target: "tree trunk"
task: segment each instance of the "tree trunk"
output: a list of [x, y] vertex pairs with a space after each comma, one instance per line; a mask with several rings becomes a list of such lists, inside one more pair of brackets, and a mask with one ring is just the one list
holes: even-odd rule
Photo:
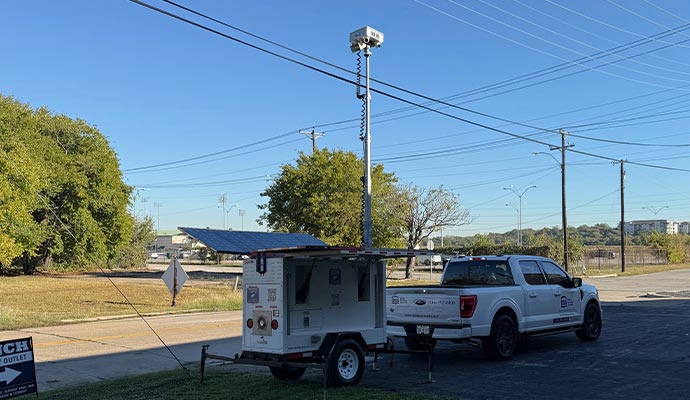
[[413, 269], [413, 261], [412, 263], [413, 257], [408, 257], [406, 261], [405, 279], [409, 279], [412, 277]]

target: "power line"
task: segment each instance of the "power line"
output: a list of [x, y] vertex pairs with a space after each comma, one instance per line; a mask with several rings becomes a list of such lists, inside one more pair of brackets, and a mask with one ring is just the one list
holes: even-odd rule
[[[356, 82], [335, 74], [263, 48], [259, 46], [252, 44], [211, 28], [151, 5], [139, 0], [130, 0], [130, 1], [178, 20], [189, 24], [247, 46], [265, 53], [336, 79], [357, 86]], [[423, 104], [417, 103], [378, 89], [370, 88], [371, 91], [401, 102], [414, 106], [472, 125], [509, 136], [526, 140], [535, 143], [550, 147], [554, 146], [552, 144], [526, 136], [516, 134], [480, 123], [435, 109]], [[630, 162], [632, 164], [653, 168], [678, 171], [690, 172], [690, 170], [677, 168]], [[433, 101], [455, 107], [457, 106], [420, 94], [400, 88], [404, 92]], [[617, 160], [613, 158], [575, 150], [569, 149], [567, 150], [593, 157], [615, 161]], [[547, 132], [552, 132], [553, 130], [536, 127], [533, 128]], [[488, 116], [490, 114], [480, 113], [470, 110], [470, 112]], [[489, 116], [501, 120], [512, 122], [498, 117]]]

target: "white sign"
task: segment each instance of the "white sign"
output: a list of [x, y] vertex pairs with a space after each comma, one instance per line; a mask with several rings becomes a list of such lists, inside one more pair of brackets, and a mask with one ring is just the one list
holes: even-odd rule
[[432, 240], [428, 240], [427, 245], [427, 249], [430, 251], [434, 250], [434, 242]]
[[188, 276], [177, 259], [173, 259], [167, 269], [163, 274], [161, 278], [165, 283], [169, 290], [171, 294], [175, 295], [180, 293], [182, 287], [188, 278]]

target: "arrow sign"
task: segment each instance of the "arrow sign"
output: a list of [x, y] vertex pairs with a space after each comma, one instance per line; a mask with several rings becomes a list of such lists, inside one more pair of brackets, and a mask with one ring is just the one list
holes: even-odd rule
[[0, 373], [0, 382], [6, 382], [8, 385], [22, 373], [8, 367], [6, 367], [4, 371]]

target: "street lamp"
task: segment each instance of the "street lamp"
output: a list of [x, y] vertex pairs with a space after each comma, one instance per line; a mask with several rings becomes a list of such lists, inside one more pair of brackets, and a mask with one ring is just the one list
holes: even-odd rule
[[227, 229], [230, 230], [230, 218], [229, 216], [232, 209], [237, 206], [236, 204], [232, 204], [229, 209], [228, 209], [225, 211], [227, 219]]
[[511, 185], [511, 186], [502, 188], [505, 190], [509, 190], [513, 192], [519, 199], [519, 207], [518, 212], [519, 216], [518, 221], [518, 246], [523, 246], [522, 237], [521, 219], [522, 203], [522, 198], [527, 191], [532, 188], [536, 188], [536, 185], [531, 185], [524, 188], [520, 190], [517, 189]]
[[664, 209], [669, 208], [669, 206], [668, 205], [657, 208], [652, 206], [648, 206], [642, 207], [642, 209], [646, 209], [652, 212], [655, 216], [656, 217], [659, 212]]
[[[517, 207], [511, 202], [507, 203], [504, 205], [511, 207], [516, 211], [516, 215], [518, 215], [519, 211], [518, 207]], [[518, 236], [517, 243], [518, 245], [520, 244], [519, 233]], [[519, 220], [518, 222], [518, 227], [519, 225]]]

